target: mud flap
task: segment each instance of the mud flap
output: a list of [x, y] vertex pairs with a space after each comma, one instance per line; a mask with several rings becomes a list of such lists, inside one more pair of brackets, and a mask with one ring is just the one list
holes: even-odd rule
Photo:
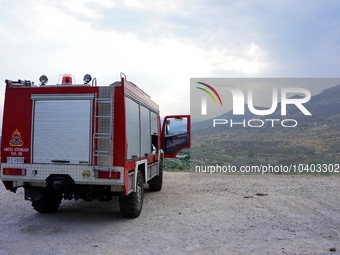
[[42, 197], [44, 193], [44, 189], [43, 187], [39, 187], [31, 186], [27, 184], [24, 186], [25, 194], [25, 200], [33, 201], [40, 200]]

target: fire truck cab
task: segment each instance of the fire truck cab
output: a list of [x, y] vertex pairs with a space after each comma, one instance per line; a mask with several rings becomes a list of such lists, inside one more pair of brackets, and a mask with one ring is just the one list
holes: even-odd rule
[[120, 211], [123, 216], [131, 218], [138, 217], [142, 209], [144, 193], [144, 184], [148, 184], [150, 191], [161, 191], [163, 179], [163, 160], [167, 157], [175, 157], [180, 150], [190, 147], [190, 115], [172, 115], [164, 118], [162, 128], [159, 108], [144, 91], [131, 82], [121, 73], [120, 80], [108, 86], [97, 86], [97, 79], [85, 74], [83, 84], [73, 84], [74, 77], [70, 75], [61, 75], [57, 85], [47, 85], [48, 78], [44, 75], [40, 77], [40, 85], [36, 86], [30, 81], [14, 81], [6, 80], [6, 86], [2, 133], [1, 160], [1, 178], [7, 190], [15, 192], [19, 186], [25, 189], [25, 199], [30, 200], [35, 210], [42, 213], [54, 212], [58, 209], [62, 199], [76, 199], [110, 201], [114, 195], [119, 196]]

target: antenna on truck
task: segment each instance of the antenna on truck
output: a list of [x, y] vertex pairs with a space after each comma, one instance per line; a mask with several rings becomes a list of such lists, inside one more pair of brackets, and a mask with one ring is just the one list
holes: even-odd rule
[[126, 79], [126, 75], [122, 72], [121, 71], [120, 76], [122, 79], [124, 75], [125, 80]]

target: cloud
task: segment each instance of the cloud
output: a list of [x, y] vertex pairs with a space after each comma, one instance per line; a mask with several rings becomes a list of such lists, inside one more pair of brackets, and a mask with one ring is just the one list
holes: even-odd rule
[[163, 114], [174, 113], [189, 113], [189, 77], [282, 77], [337, 76], [340, 60], [338, 46], [340, 41], [338, 3], [333, 1], [289, 1], [270, 3], [264, 0], [227, 2], [223, 1], [173, 1], [103, 0], [36, 0], [26, 1], [16, 0], [4, 2], [0, 0], [0, 46], [1, 68], [0, 79], [28, 79], [37, 80], [40, 75], [44, 73], [49, 76], [50, 82], [57, 81], [60, 73], [73, 73], [79, 83], [85, 73], [90, 73], [105, 85], [117, 80], [121, 71], [125, 72], [129, 79], [144, 89], [161, 107]]
[[266, 55], [265, 51], [260, 48], [260, 46], [252, 42], [248, 47], [244, 46], [231, 48], [224, 48], [220, 49], [218, 48], [214, 48], [208, 52], [208, 59], [211, 64], [213, 68], [212, 72], [217, 74], [223, 72], [233, 72], [237, 71], [248, 74], [265, 73], [267, 67], [268, 70], [268, 64], [265, 59]]
[[[12, 55], [18, 60], [0, 63], [0, 67], [4, 70], [2, 79], [28, 79], [37, 81], [41, 74], [47, 74], [50, 84], [57, 83], [60, 73], [70, 73], [75, 76], [77, 82], [81, 82], [84, 74], [89, 73], [97, 77], [100, 85], [107, 85], [119, 79], [119, 75], [121, 71], [125, 72], [128, 78], [141, 87], [160, 105], [162, 114], [189, 113], [189, 86], [185, 90], [185, 85], [189, 83], [190, 76], [207, 75], [209, 69], [205, 56], [205, 52], [192, 44], [171, 38], [164, 38], [156, 43], [152, 43], [141, 40], [134, 34], [130, 32], [123, 33], [113, 30], [95, 30], [92, 25], [95, 11], [85, 16], [86, 8], [78, 8], [75, 16], [70, 14], [70, 8], [78, 1], [73, 1], [65, 12], [62, 7], [66, 2], [50, 2], [38, 1], [33, 5], [24, 5], [22, 9], [15, 5], [8, 9], [8, 18], [13, 14], [17, 19], [8, 26], [0, 26], [1, 31], [6, 35], [1, 40], [8, 51], [0, 50], [5, 59], [10, 59]], [[30, 19], [24, 15], [25, 11], [30, 13]], [[88, 5], [92, 1], [86, 1]]]

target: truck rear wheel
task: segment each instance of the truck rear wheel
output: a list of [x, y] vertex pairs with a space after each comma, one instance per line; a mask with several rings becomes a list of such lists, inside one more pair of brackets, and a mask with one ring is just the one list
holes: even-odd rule
[[120, 211], [121, 215], [128, 218], [135, 218], [139, 216], [142, 210], [144, 193], [144, 183], [142, 174], [139, 170], [137, 176], [137, 183], [136, 190], [135, 192], [131, 192], [130, 194], [126, 196], [122, 194], [119, 199], [119, 203]]
[[41, 213], [49, 213], [54, 212], [58, 209], [61, 202], [62, 197], [61, 193], [54, 189], [49, 187], [48, 187], [44, 189], [44, 193], [41, 199], [32, 201], [32, 205], [35, 210]]
[[160, 191], [162, 189], [163, 175], [163, 160], [160, 160], [159, 165], [159, 175], [155, 176], [152, 180], [149, 181], [149, 189], [152, 191]]

